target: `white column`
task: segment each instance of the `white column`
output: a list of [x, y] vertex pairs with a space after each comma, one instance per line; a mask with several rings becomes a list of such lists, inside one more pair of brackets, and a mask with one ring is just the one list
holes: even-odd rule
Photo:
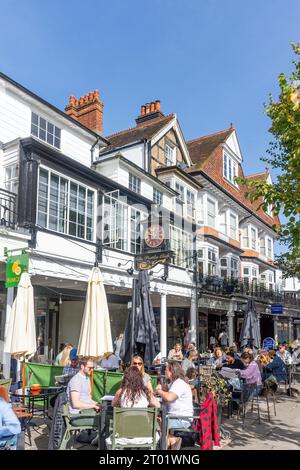
[[162, 356], [163, 357], [167, 357], [167, 302], [166, 297], [167, 299], [167, 294], [163, 293], [161, 293], [160, 317], [160, 349]]
[[276, 315], [273, 319], [274, 331], [274, 338], [276, 345], [278, 342], [278, 331], [277, 322], [278, 318]]
[[[190, 341], [195, 343], [196, 345], [197, 343], [196, 339], [198, 334], [199, 337], [199, 330], [198, 332], [196, 331], [197, 323], [198, 307], [196, 303], [196, 289], [192, 289], [191, 299], [190, 316]], [[199, 343], [198, 346], [199, 348]]]
[[293, 337], [293, 320], [290, 316], [288, 319], [288, 341], [291, 342], [292, 342], [294, 338]]
[[[10, 287], [8, 288], [7, 289], [7, 293], [6, 312], [5, 327], [4, 344], [5, 342], [8, 330], [8, 325], [13, 303], [14, 297], [14, 287]], [[10, 374], [11, 356], [9, 353], [3, 353], [3, 372], [4, 378], [10, 378]]]
[[229, 311], [228, 311], [227, 315], [226, 315], [228, 319], [228, 335], [229, 345], [230, 347], [233, 346], [234, 338], [234, 320], [235, 314], [233, 310]]

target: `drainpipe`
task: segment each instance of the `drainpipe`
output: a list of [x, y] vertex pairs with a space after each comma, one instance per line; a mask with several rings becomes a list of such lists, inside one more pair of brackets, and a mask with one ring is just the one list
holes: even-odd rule
[[91, 154], [91, 167], [93, 166], [94, 158], [93, 159], [94, 153], [94, 149], [95, 147], [98, 143], [101, 138], [101, 136], [97, 136], [97, 138], [93, 145], [92, 145], [90, 150]]

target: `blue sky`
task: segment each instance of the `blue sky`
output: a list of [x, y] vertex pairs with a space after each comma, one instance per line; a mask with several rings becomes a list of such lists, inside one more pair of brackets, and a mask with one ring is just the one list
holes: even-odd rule
[[292, 55], [290, 42], [299, 40], [300, 0], [247, 0], [150, 0], [63, 0], [1, 0], [0, 57], [0, 70], [63, 110], [70, 94], [80, 96], [91, 89], [98, 88], [104, 104], [104, 136], [132, 126], [142, 103], [160, 98], [164, 114], [176, 112], [187, 140], [229, 127], [232, 121], [236, 127], [244, 158], [244, 169], [247, 174], [263, 170], [266, 165], [258, 160], [264, 154], [270, 139], [267, 130], [270, 124], [264, 113], [263, 104], [268, 98], [269, 91], [276, 94], [278, 73], [291, 71]]

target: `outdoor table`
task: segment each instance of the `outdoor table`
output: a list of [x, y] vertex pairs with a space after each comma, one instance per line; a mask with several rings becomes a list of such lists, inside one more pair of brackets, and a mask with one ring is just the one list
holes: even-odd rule
[[[49, 399], [57, 394], [65, 388], [63, 387], [41, 387], [39, 394], [32, 392], [31, 387], [27, 387], [24, 389], [18, 389], [12, 392], [11, 391], [11, 396], [20, 398], [28, 402], [28, 410], [33, 416], [37, 416], [40, 412], [43, 418], [51, 418], [48, 413], [49, 405]], [[36, 406], [42, 404], [42, 410], [36, 410]]]

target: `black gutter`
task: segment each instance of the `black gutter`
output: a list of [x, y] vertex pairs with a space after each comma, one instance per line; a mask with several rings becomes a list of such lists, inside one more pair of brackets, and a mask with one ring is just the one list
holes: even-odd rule
[[216, 186], [225, 194], [231, 198], [237, 203], [245, 209], [253, 216], [258, 220], [266, 225], [274, 231], [273, 227], [266, 222], [262, 219], [257, 216], [254, 211], [253, 211], [246, 206], [239, 200], [230, 193], [228, 192], [220, 185], [205, 173], [203, 171], [199, 170], [194, 172], [196, 173], [187, 173], [192, 175], [194, 175], [193, 174], [202, 176], [212, 183]]
[[8, 82], [23, 92], [27, 94], [41, 103], [57, 113], [61, 116], [90, 134], [96, 137], [101, 139], [103, 143], [108, 145], [110, 143], [106, 139], [74, 119], [69, 116], [58, 108], [48, 102], [23, 86], [6, 75], [0, 72], [0, 77]]

